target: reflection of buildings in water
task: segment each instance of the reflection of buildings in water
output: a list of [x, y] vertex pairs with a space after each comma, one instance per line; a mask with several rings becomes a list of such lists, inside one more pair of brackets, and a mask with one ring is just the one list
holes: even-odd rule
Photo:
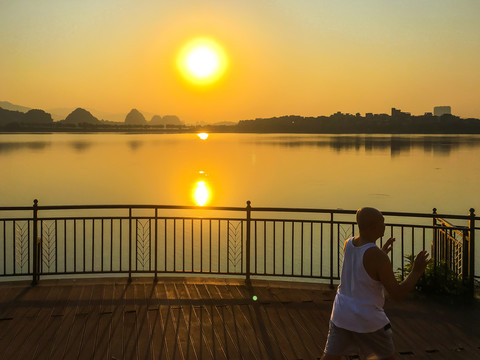
[[43, 150], [48, 147], [52, 145], [50, 141], [33, 141], [31, 142], [22, 142], [18, 143], [12, 142], [0, 142], [0, 154], [3, 153], [8, 153], [20, 150], [30, 149], [29, 150], [39, 151]]
[[391, 157], [394, 157], [399, 155], [402, 153], [410, 153], [410, 151], [412, 147], [412, 143], [410, 138], [406, 137], [399, 137], [393, 136], [391, 139], [391, 144], [390, 149]]
[[390, 137], [376, 137], [378, 138], [372, 137], [365, 137], [364, 140], [364, 147], [366, 152], [381, 151], [385, 151], [390, 148], [391, 148], [391, 141]]
[[474, 136], [444, 135], [443, 136], [429, 135], [375, 135], [371, 136], [367, 135], [335, 135], [329, 136], [321, 135], [317, 137], [313, 136], [303, 137], [294, 136], [283, 136], [270, 139], [264, 142], [260, 141], [256, 141], [257, 144], [275, 145], [285, 147], [328, 147], [336, 151], [354, 151], [364, 150], [369, 153], [375, 151], [390, 151], [392, 157], [407, 153], [414, 149], [421, 149], [425, 152], [432, 152], [442, 155], [449, 155], [452, 151], [463, 147], [467, 147], [471, 148], [480, 147], [480, 136]]

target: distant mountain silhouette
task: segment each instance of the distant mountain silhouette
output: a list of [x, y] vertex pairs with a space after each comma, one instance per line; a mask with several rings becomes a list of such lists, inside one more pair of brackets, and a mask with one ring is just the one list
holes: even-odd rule
[[[123, 123], [125, 119], [125, 113], [115, 113], [107, 112], [92, 108], [86, 107], [85, 110], [89, 111], [93, 115], [99, 119], [103, 119], [110, 122]], [[45, 110], [51, 113], [54, 120], [56, 121], [65, 119], [67, 115], [71, 113], [75, 108], [52, 108]]]
[[10, 124], [19, 123], [21, 122], [25, 115], [23, 112], [4, 109], [0, 107], [0, 125], [3, 126]]
[[39, 109], [32, 109], [27, 112], [24, 117], [24, 123], [29, 124], [44, 124], [53, 123], [53, 120], [51, 114]]
[[2, 108], [6, 110], [17, 111], [25, 113], [32, 109], [32, 108], [27, 107], [14, 104], [11, 103], [7, 101], [0, 101], [0, 108]]
[[99, 124], [100, 122], [97, 118], [93, 116], [90, 112], [86, 110], [81, 108], [77, 108], [66, 117], [65, 120], [61, 121], [62, 123], [69, 124]]
[[136, 109], [132, 109], [127, 115], [125, 119], [125, 124], [132, 125], [145, 125], [148, 123], [147, 122], [144, 116]]
[[49, 124], [54, 122], [50, 114], [42, 110], [34, 109], [30, 110], [26, 113], [18, 111], [14, 111], [0, 108], [0, 126], [3, 126], [17, 124], [17, 125], [24, 124], [30, 125]]
[[167, 115], [162, 117], [158, 115], [154, 115], [151, 120], [150, 119], [149, 125], [165, 125], [163, 126], [170, 125], [174, 125], [181, 126], [185, 124], [176, 116], [174, 115]]

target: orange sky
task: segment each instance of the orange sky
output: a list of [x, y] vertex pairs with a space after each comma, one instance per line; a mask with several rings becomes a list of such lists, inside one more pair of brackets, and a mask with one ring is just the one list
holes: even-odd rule
[[[20, 0], [0, 2], [0, 99], [20, 105], [45, 109], [83, 107], [105, 113], [125, 114], [132, 108], [160, 115], [175, 114], [188, 123], [226, 121], [293, 114], [309, 116], [328, 115], [334, 112], [389, 112], [392, 106], [418, 115], [431, 110], [438, 105], [451, 105], [454, 113], [463, 117], [480, 117], [480, 21], [480, 2], [467, 0], [402, 0], [274, 1], [268, 2], [250, 1], [132, 1], [128, 0], [80, 1], [47, 0], [35, 2]], [[175, 65], [176, 56], [185, 43], [198, 36], [209, 36], [222, 45], [229, 59], [229, 67], [221, 80], [212, 86], [202, 87], [189, 84], [180, 75]]]

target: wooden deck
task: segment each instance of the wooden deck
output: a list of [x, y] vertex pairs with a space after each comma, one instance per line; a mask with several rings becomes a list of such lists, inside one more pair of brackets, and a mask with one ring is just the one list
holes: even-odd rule
[[[161, 279], [155, 284], [152, 279], [133, 279], [129, 285], [125, 279], [64, 280], [42, 280], [38, 286], [32, 288], [26, 283], [0, 283], [0, 359], [217, 359], [317, 359], [321, 357], [327, 334], [328, 324], [334, 292], [327, 287], [287, 283], [255, 281], [248, 288], [241, 280], [177, 278]], [[387, 301], [386, 310], [392, 322], [398, 358], [431, 359], [480, 359], [480, 310], [478, 305], [457, 308], [428, 301], [411, 298], [401, 303]]]

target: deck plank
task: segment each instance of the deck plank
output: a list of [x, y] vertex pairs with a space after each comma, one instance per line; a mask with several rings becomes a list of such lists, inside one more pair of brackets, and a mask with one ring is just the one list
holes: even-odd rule
[[[271, 352], [267, 353], [266, 347], [262, 333], [258, 323], [254, 318], [252, 314], [254, 313], [253, 306], [254, 308], [254, 302], [247, 302], [246, 300], [245, 304], [241, 304], [234, 309], [243, 320], [240, 325], [246, 341], [252, 349], [252, 352], [255, 356], [255, 358], [260, 360], [269, 358]], [[244, 294], [240, 287], [235, 285], [236, 286], [226, 286], [222, 292], [223, 286], [218, 286], [219, 290], [223, 293], [227, 292], [233, 298], [238, 297], [250, 300], [250, 296]]]
[[136, 285], [132, 283], [129, 283], [126, 288], [126, 292], [125, 305], [123, 319], [123, 325], [124, 329], [123, 334], [124, 354], [124, 358], [131, 359], [135, 359], [138, 357], [137, 340], [137, 335], [136, 331], [137, 325], [137, 309], [135, 306], [135, 289]]
[[108, 350], [109, 340], [111, 336], [111, 326], [113, 310], [113, 300], [114, 290], [113, 286], [103, 285], [103, 291], [102, 302], [99, 311], [98, 318], [98, 325], [95, 334], [93, 359], [108, 359]]
[[95, 336], [97, 332], [97, 328], [99, 323], [100, 313], [102, 307], [102, 303], [104, 290], [104, 286], [100, 284], [96, 284], [93, 288], [92, 295], [91, 299], [85, 310], [87, 317], [85, 325], [83, 330], [80, 349], [79, 359], [83, 359], [88, 360], [94, 358], [95, 350]]
[[[165, 330], [166, 320], [162, 312], [162, 305], [160, 305], [160, 300], [158, 292], [158, 287], [157, 283], [154, 283], [151, 290], [152, 294], [151, 298], [151, 302], [149, 306], [148, 317], [148, 322], [152, 333], [150, 337], [152, 344], [152, 348], [153, 358], [156, 359], [168, 358], [168, 350], [165, 346]], [[163, 357], [164, 353], [167, 356]]]
[[[56, 287], [52, 287], [46, 291], [48, 291], [46, 298], [40, 300], [35, 307], [31, 307], [30, 310], [33, 311], [34, 317], [29, 322], [28, 313], [26, 323], [23, 325], [18, 337], [11, 339], [13, 340], [10, 347], [11, 352], [6, 352], [5, 357], [6, 359], [13, 358], [25, 359], [32, 358], [32, 354], [34, 353], [40, 339], [43, 334], [53, 312], [56, 304], [65, 288]], [[42, 291], [32, 291], [31, 294], [39, 293]], [[26, 338], [28, 342], [23, 341]]]
[[239, 351], [241, 358], [246, 359], [258, 359], [260, 355], [257, 352], [255, 348], [255, 342], [248, 334], [253, 328], [249, 328], [247, 323], [240, 310], [241, 303], [233, 303], [228, 300], [238, 300], [248, 304], [252, 300], [248, 299], [243, 299], [240, 297], [235, 298], [225, 285], [220, 286], [213, 284], [207, 287], [213, 296], [217, 297], [225, 303], [222, 307], [233, 325], [232, 332], [234, 336], [234, 340]]
[[[262, 309], [267, 302], [263, 302], [259, 298], [248, 307], [248, 313], [252, 323], [258, 331], [262, 339], [261, 343], [263, 346], [268, 359], [283, 359], [284, 355], [279, 347], [271, 327], [266, 324]], [[235, 289], [244, 299], [253, 299], [254, 294], [257, 298], [260, 294], [258, 288], [237, 286]]]
[[84, 286], [72, 286], [72, 290], [69, 298], [68, 305], [56, 334], [50, 350], [49, 359], [55, 359], [62, 358], [65, 352], [66, 345], [68, 342], [68, 337], [73, 324], [75, 320], [75, 315], [77, 311], [77, 307], [80, 306], [82, 299], [82, 295], [84, 290]]
[[187, 306], [181, 306], [182, 316], [184, 320], [186, 329], [187, 329], [185, 338], [187, 342], [186, 347], [185, 359], [199, 359], [197, 352], [196, 344], [198, 348], [199, 343], [198, 339], [195, 339], [194, 332], [192, 332], [192, 325], [195, 320], [193, 309], [194, 305], [189, 296], [187, 289], [185, 288], [185, 284], [174, 284], [174, 288], [176, 295], [177, 299], [185, 299], [189, 300]]
[[208, 318], [202, 303], [202, 299], [195, 284], [189, 284], [185, 286], [186, 294], [193, 300], [192, 305], [193, 320], [192, 327], [192, 333], [196, 335], [193, 337], [199, 340], [195, 343], [199, 345], [196, 351], [196, 353], [199, 359], [215, 359], [214, 344], [214, 339], [211, 335], [211, 331], [208, 331]]
[[227, 286], [219, 286], [216, 284], [211, 284], [208, 288], [212, 294], [220, 299], [224, 304], [221, 305], [225, 310], [233, 321], [235, 338], [236, 344], [240, 351], [242, 358], [251, 359], [258, 359], [259, 355], [256, 350], [255, 343], [248, 333], [252, 331], [252, 328], [248, 328], [248, 324], [245, 317], [242, 316], [242, 312], [240, 310], [241, 303], [233, 303], [229, 300], [237, 300], [242, 301], [246, 304], [250, 302], [250, 299], [243, 299], [240, 297], [233, 297]]
[[112, 300], [113, 307], [111, 327], [111, 335], [109, 345], [108, 357], [114, 359], [122, 359], [124, 354], [123, 332], [125, 301], [126, 283], [113, 283], [114, 288], [113, 295], [113, 302]]
[[179, 319], [180, 321], [179, 312], [179, 308], [175, 301], [175, 294], [171, 284], [162, 283], [164, 284], [159, 284], [159, 292], [162, 299], [166, 300], [167, 305], [162, 307], [162, 311], [166, 311], [165, 320], [164, 336], [165, 346], [169, 351], [169, 356], [164, 357], [167, 359], [183, 359], [184, 355], [178, 338], [179, 334]]
[[47, 319], [47, 323], [42, 335], [37, 342], [35, 350], [32, 358], [37, 359], [49, 359], [52, 348], [59, 329], [64, 321], [64, 317], [66, 313], [69, 301], [71, 301], [76, 294], [74, 291], [74, 286], [63, 287], [61, 295], [57, 303], [54, 307], [49, 319]]
[[48, 298], [47, 297], [52, 288], [48, 287], [40, 287], [32, 288], [26, 284], [24, 287], [18, 286], [19, 287], [12, 286], [4, 287], [2, 292], [4, 296], [1, 308], [2, 317], [4, 320], [0, 321], [0, 358], [4, 358], [6, 352], [12, 347], [19, 346], [11, 339], [17, 339], [22, 345], [22, 340], [25, 336], [24, 334], [30, 330], [31, 319], [35, 317], [40, 309], [35, 300]]
[[235, 339], [234, 330], [232, 324], [233, 320], [232, 319], [221, 302], [218, 302], [218, 295], [216, 300], [215, 295], [210, 292], [208, 284], [198, 284], [196, 287], [200, 298], [210, 299], [211, 303], [207, 306], [203, 306], [208, 320], [207, 326], [214, 346], [215, 359], [238, 359], [242, 358], [241, 355], [240, 350]]
[[150, 334], [150, 330], [148, 322], [148, 314], [147, 293], [146, 284], [139, 284], [135, 286], [135, 302], [137, 317], [137, 322], [136, 335], [138, 351], [138, 359], [152, 359], [153, 353], [152, 355], [151, 345], [149, 341]]
[[73, 324], [71, 326], [66, 344], [65, 353], [64, 358], [77, 358], [81, 351], [82, 338], [84, 333], [84, 329], [87, 319], [88, 314], [85, 310], [87, 304], [91, 301], [94, 289], [92, 285], [86, 285], [82, 294], [82, 298], [77, 307], [75, 312]]

